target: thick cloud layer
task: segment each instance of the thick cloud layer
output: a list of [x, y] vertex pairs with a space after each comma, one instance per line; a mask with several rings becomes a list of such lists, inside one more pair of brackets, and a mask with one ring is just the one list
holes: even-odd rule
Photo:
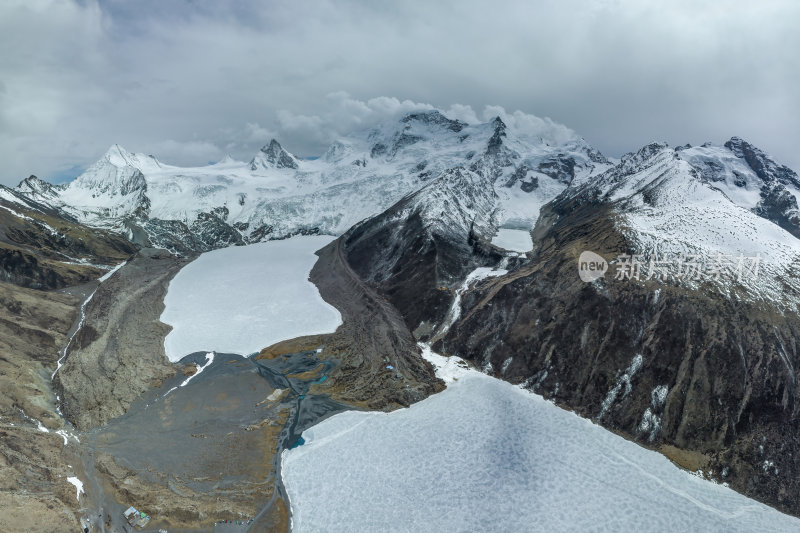
[[495, 3], [471, 0], [390, 3], [362, 1], [184, 1], [5, 0], [0, 6], [0, 181], [11, 185], [32, 173], [55, 181], [74, 176], [115, 142], [174, 164], [199, 164], [218, 159], [227, 152], [246, 160], [273, 135], [298, 156], [319, 155], [334, 136], [413, 109], [436, 107], [461, 120], [474, 121], [501, 113], [520, 128], [540, 128], [552, 134], [571, 135], [564, 123], [606, 154], [617, 156], [656, 139], [675, 143], [723, 142], [732, 135], [741, 135], [796, 169], [800, 167], [798, 123], [800, 104], [795, 92], [800, 83], [800, 34], [792, 27], [800, 17], [800, 4], [792, 1], [752, 2], [601, 0], [548, 0]]

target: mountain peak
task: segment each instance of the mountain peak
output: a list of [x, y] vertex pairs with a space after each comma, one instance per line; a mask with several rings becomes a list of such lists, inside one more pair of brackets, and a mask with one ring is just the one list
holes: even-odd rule
[[408, 123], [415, 122], [426, 124], [431, 124], [443, 127], [452, 131], [457, 132], [461, 131], [467, 124], [457, 120], [450, 119], [437, 110], [431, 110], [429, 111], [415, 112], [405, 115], [401, 120], [401, 122], [408, 124]]
[[162, 168], [162, 164], [155, 156], [138, 153], [129, 152], [119, 144], [113, 144], [106, 152], [103, 157], [99, 162], [105, 161], [118, 168], [129, 166], [145, 172], [154, 168]]
[[492, 126], [496, 131], [500, 129], [504, 131], [507, 127], [507, 126], [504, 121], [499, 117], [501, 116], [497, 116], [491, 121]]
[[34, 175], [30, 175], [19, 183], [16, 188], [17, 189], [23, 192], [33, 192], [37, 193], [48, 192], [52, 190], [52, 185]]
[[269, 143], [260, 149], [259, 153], [251, 160], [250, 165], [251, 170], [255, 171], [261, 168], [283, 168], [298, 169], [298, 164], [296, 158], [283, 149], [283, 148], [277, 140], [271, 139]]
[[638, 151], [629, 153], [622, 156], [621, 163], [630, 166], [635, 165], [639, 165], [664, 151], [674, 152], [667, 142], [653, 142], [639, 149]]
[[503, 140], [507, 135], [506, 131], [507, 127], [498, 115], [491, 123], [494, 132], [487, 145], [487, 155], [498, 155], [503, 144]]
[[216, 165], [224, 165], [229, 164], [235, 162], [235, 161], [230, 154], [226, 153], [224, 157], [213, 164]]
[[772, 159], [764, 152], [750, 143], [738, 137], [734, 136], [724, 144], [724, 147], [731, 151], [737, 158], [744, 160], [751, 169], [755, 172], [758, 177], [766, 183], [771, 183], [775, 181], [785, 185], [790, 184], [795, 187], [800, 187], [800, 180], [795, 172], [788, 167], [779, 164]]
[[104, 158], [114, 165], [117, 166], [124, 166], [130, 164], [133, 154], [124, 149], [123, 147], [118, 144], [114, 144], [105, 152]]

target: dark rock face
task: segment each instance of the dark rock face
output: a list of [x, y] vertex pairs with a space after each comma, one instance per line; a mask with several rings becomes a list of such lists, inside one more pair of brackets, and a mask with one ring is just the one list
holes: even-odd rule
[[128, 179], [123, 180], [120, 184], [119, 193], [124, 196], [132, 193], [139, 192], [146, 193], [147, 189], [146, 181], [144, 175], [137, 168]]
[[245, 244], [241, 234], [215, 213], [200, 213], [190, 227], [190, 231], [193, 236], [210, 249], [222, 246], [241, 245]]
[[749, 143], [737, 137], [733, 137], [724, 145], [735, 155], [744, 160], [747, 164], [763, 182], [761, 190], [761, 200], [753, 211], [757, 214], [775, 223], [796, 237], [800, 238], [800, 211], [795, 197], [787, 188], [800, 189], [800, 179], [794, 171], [786, 166], [780, 165], [771, 159], [763, 152]]
[[400, 201], [384, 213], [354, 227], [343, 236], [348, 261], [361, 278], [377, 287], [401, 313], [412, 331], [423, 321], [439, 320], [447, 312], [451, 296], [446, 289], [457, 285], [476, 265], [500, 259], [486, 244], [488, 235], [492, 233], [491, 219], [496, 199], [494, 191], [488, 180], [463, 169], [456, 169], [446, 172], [439, 178], [416, 193]]
[[531, 192], [538, 187], [538, 177], [535, 176], [527, 177], [531, 170], [527, 165], [522, 164], [512, 173], [504, 185], [510, 188], [514, 186], [517, 182], [521, 183], [521, 189], [525, 192]]
[[385, 144], [379, 142], [374, 145], [371, 149], [371, 158], [377, 158], [386, 154], [388, 149]]
[[[101, 230], [94, 230], [81, 225], [51, 209], [26, 199], [17, 203], [0, 199], [0, 280], [24, 287], [45, 290], [58, 289], [83, 283], [101, 276], [103, 271], [92, 264], [112, 264], [120, 262], [135, 252], [136, 248], [123, 237]], [[9, 189], [0, 186], [0, 190], [11, 196], [19, 196]]]
[[521, 157], [519, 153], [509, 148], [505, 143], [507, 126], [498, 116], [492, 121], [493, 131], [492, 135], [487, 143], [487, 147], [482, 156], [474, 161], [469, 168], [472, 171], [482, 175], [493, 181], [497, 180], [503, 173], [505, 168], [514, 167]]
[[423, 139], [421, 136], [411, 134], [403, 132], [396, 138], [392, 146], [391, 153], [392, 156], [396, 155], [398, 151], [399, 151]]
[[486, 153], [489, 155], [497, 155], [500, 151], [503, 145], [503, 140], [507, 135], [506, 133], [507, 125], [497, 116], [492, 123], [494, 130], [494, 132], [488, 143]]
[[218, 208], [212, 213], [200, 213], [194, 221], [189, 225], [177, 220], [148, 219], [141, 224], [140, 240], [133, 239], [138, 244], [144, 246], [153, 246], [179, 253], [201, 252], [232, 245], [242, 245], [246, 243], [239, 230], [226, 222], [220, 215], [225, 216], [225, 212]]
[[720, 182], [725, 180], [725, 167], [720, 163], [713, 161], [703, 161], [702, 164], [695, 165], [704, 177], [711, 182]]
[[67, 282], [63, 274], [54, 269], [41, 265], [39, 260], [35, 255], [26, 253], [20, 250], [12, 250], [0, 248], [0, 281], [11, 283], [19, 286], [31, 288], [60, 288], [66, 286]]
[[602, 164], [609, 164], [610, 162], [600, 151], [594, 148], [590, 148], [586, 151], [591, 161]]
[[747, 303], [725, 297], [707, 287], [695, 291], [657, 282], [628, 283], [606, 280], [584, 284], [577, 276], [578, 254], [587, 249], [632, 250], [634, 245], [615, 229], [611, 207], [589, 198], [571, 198], [546, 205], [534, 234], [536, 255], [525, 265], [503, 277], [488, 279], [462, 295], [462, 316], [433, 347], [442, 353], [463, 356], [496, 376], [527, 387], [607, 427], [652, 446], [671, 445], [701, 458], [700, 467], [743, 493], [794, 514], [800, 514], [800, 442], [796, 378], [800, 360], [797, 341], [800, 325], [797, 314], [779, 312], [765, 304]]
[[780, 165], [771, 159], [762, 151], [738, 137], [733, 137], [723, 145], [730, 150], [738, 157], [744, 160], [763, 181], [767, 182], [774, 181], [786, 185], [791, 185], [796, 188], [800, 188], [800, 180], [795, 172], [787, 166]]
[[796, 237], [800, 238], [800, 212], [796, 198], [783, 186], [779, 184], [772, 187], [764, 187], [761, 192], [761, 200], [754, 210], [756, 214], [776, 223]]
[[540, 172], [564, 184], [570, 184], [574, 178], [575, 174], [575, 169], [576, 163], [574, 158], [562, 154], [558, 154], [549, 158], [541, 163], [538, 168]]
[[413, 122], [418, 122], [426, 124], [434, 124], [454, 132], [458, 132], [468, 125], [461, 121], [449, 119], [438, 111], [433, 110], [428, 112], [412, 113], [405, 116], [401, 121], [407, 124]]

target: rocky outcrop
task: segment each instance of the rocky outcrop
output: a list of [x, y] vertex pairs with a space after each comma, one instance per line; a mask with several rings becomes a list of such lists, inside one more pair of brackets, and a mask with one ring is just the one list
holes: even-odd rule
[[739, 137], [733, 137], [724, 145], [739, 158], [744, 160], [747, 164], [763, 182], [761, 189], [761, 200], [754, 210], [757, 214], [774, 222], [791, 233], [796, 237], [800, 238], [800, 213], [795, 195], [800, 189], [800, 179], [793, 170], [774, 161], [762, 151]]
[[134, 400], [147, 390], [176, 372], [165, 356], [163, 340], [170, 328], [158, 320], [164, 308], [163, 301], [169, 281], [189, 260], [176, 257], [164, 251], [144, 250], [100, 286], [87, 305], [84, 324], [75, 337], [63, 366], [56, 376], [54, 384], [62, 399], [62, 412], [75, 426], [83, 430], [99, 426], [124, 413]]
[[[103, 266], [120, 262], [135, 252], [135, 247], [121, 236], [101, 230], [93, 230], [82, 225], [52, 209], [21, 196], [7, 188], [0, 186], [0, 280], [20, 286], [38, 289], [58, 289], [83, 283], [100, 277], [104, 271]], [[34, 177], [25, 180], [33, 183]]]
[[[793, 170], [774, 161], [766, 153], [739, 137], [733, 137], [719, 149], [707, 144], [699, 149], [685, 148], [690, 155], [688, 159], [706, 179], [724, 188], [726, 182], [736, 195], [756, 190], [759, 197], [755, 206], [747, 205], [755, 214], [775, 223], [796, 237], [800, 237], [800, 213], [797, 197], [800, 192], [800, 179]], [[738, 164], [731, 164], [731, 159]]]
[[141, 225], [140, 244], [169, 250], [176, 253], [187, 254], [207, 251], [226, 246], [243, 245], [251, 241], [245, 240], [240, 232], [215, 213], [200, 213], [191, 224], [173, 220], [149, 219]]
[[439, 178], [416, 193], [402, 200], [380, 215], [356, 226], [343, 236], [348, 262], [361, 278], [378, 288], [400, 312], [411, 330], [418, 328], [424, 321], [429, 325], [443, 318], [451, 299], [450, 291], [476, 266], [500, 258], [485, 246], [494, 230], [493, 214], [496, 208], [497, 198], [490, 181], [484, 177], [462, 168], [444, 172]]
[[794, 431], [798, 417], [796, 373], [800, 360], [795, 340], [800, 330], [797, 314], [784, 314], [766, 305], [737, 301], [709, 291], [694, 291], [653, 282], [632, 283], [607, 281], [584, 283], [577, 276], [578, 256], [582, 250], [597, 248], [632, 250], [634, 245], [613, 227], [611, 210], [591, 204], [578, 207], [555, 203], [540, 223], [536, 255], [530, 263], [504, 277], [490, 279], [462, 296], [464, 315], [434, 347], [442, 352], [466, 357], [492, 374], [515, 383], [520, 383], [568, 408], [650, 446], [671, 445], [705, 458], [699, 465], [710, 477], [792, 514], [800, 514], [797, 496], [800, 492], [800, 441]]

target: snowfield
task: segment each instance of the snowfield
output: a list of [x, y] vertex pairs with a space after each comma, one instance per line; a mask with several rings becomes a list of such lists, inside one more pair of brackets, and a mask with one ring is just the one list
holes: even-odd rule
[[[567, 127], [507, 126], [500, 120], [471, 124], [450, 120], [439, 112], [433, 110], [408, 114], [335, 140], [324, 155], [314, 160], [295, 158], [273, 139], [249, 163], [228, 158], [203, 167], [180, 167], [163, 163], [153, 156], [129, 152], [117, 144], [110, 147], [106, 154], [74, 181], [56, 187], [38, 180], [24, 181], [16, 190], [24, 197], [64, 211], [84, 223], [133, 235], [128, 225], [132, 220], [147, 232], [151, 242], [168, 248], [186, 237], [186, 229], [213, 214], [216, 226], [228, 229], [216, 235], [206, 235], [205, 249], [186, 240], [191, 249], [204, 250], [232, 244], [231, 234], [251, 243], [293, 234], [316, 227], [321, 233], [339, 235], [365, 218], [379, 214], [399, 200], [429, 184], [448, 169], [474, 167], [475, 172], [491, 178], [489, 188], [495, 191], [498, 222], [514, 227], [534, 226], [540, 207], [565, 189], [572, 174], [583, 181], [609, 168], [612, 164]], [[566, 175], [556, 169], [569, 160], [570, 170]]]
[[516, 531], [774, 531], [798, 531], [800, 521], [718, 485], [679, 469], [662, 455], [643, 448], [513, 385], [464, 368], [455, 358], [445, 358], [423, 350], [448, 384], [448, 389], [406, 409], [388, 413], [345, 412], [328, 419], [303, 433], [306, 444], [283, 453], [282, 474], [290, 499], [294, 532], [300, 533], [432, 531], [451, 532]]
[[182, 269], [169, 285], [161, 321], [174, 327], [164, 340], [167, 357], [174, 362], [197, 351], [249, 354], [280, 341], [300, 336], [333, 332], [342, 322], [340, 313], [322, 299], [317, 289], [307, 278], [318, 257], [313, 253], [334, 239], [329, 236], [297, 236], [289, 239], [221, 249], [205, 253]]

